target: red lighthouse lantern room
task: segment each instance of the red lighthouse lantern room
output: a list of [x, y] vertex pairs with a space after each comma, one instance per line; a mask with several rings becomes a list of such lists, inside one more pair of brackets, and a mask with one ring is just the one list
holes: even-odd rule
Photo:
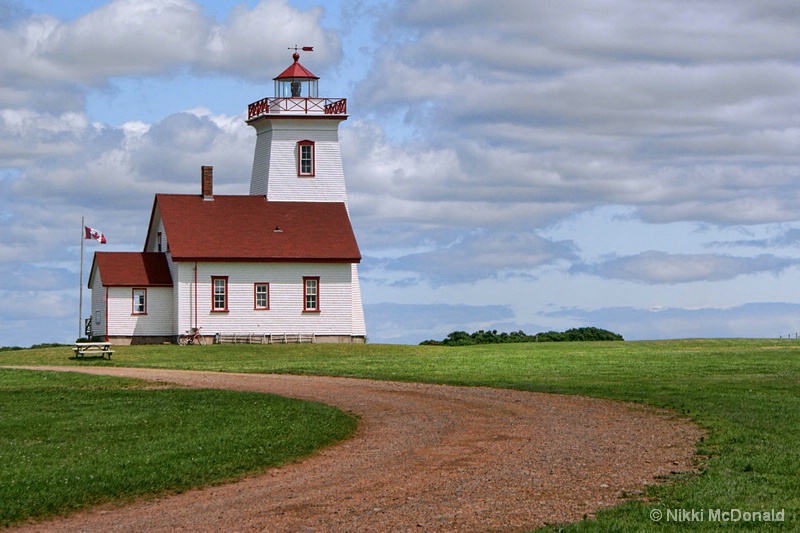
[[[347, 115], [346, 98], [320, 98], [318, 88], [319, 78], [299, 63], [300, 55], [295, 47], [293, 58], [294, 62], [274, 79], [274, 97], [264, 98], [249, 105], [248, 110], [248, 123], [261, 117], [273, 115], [312, 115], [316, 114], [333, 115]], [[312, 51], [312, 47], [303, 47], [302, 51]]]
[[318, 98], [318, 80], [320, 79], [299, 63], [299, 54], [296, 50], [293, 55], [294, 63], [274, 79], [275, 89], [275, 97], [280, 98]]

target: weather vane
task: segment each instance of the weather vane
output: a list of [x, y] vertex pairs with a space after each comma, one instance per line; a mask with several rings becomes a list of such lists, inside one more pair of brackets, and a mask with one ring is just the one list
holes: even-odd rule
[[309, 52], [313, 51], [313, 47], [307, 46], [299, 47], [296, 45], [293, 47], [289, 47], [287, 48], [291, 50], [293, 49], [296, 53], [299, 49], [306, 52]]

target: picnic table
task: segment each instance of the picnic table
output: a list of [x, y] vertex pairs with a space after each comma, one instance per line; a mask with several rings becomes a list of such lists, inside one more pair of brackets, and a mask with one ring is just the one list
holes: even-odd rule
[[76, 342], [73, 350], [77, 359], [77, 357], [83, 358], [86, 355], [94, 355], [98, 354], [102, 357], [108, 356], [108, 359], [111, 360], [111, 357], [114, 351], [110, 349], [111, 343], [109, 342]]

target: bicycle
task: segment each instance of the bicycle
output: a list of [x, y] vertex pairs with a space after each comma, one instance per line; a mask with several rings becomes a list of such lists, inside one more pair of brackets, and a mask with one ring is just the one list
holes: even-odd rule
[[191, 328], [184, 334], [179, 336], [178, 343], [183, 346], [188, 345], [206, 345], [206, 341], [204, 337], [200, 332], [200, 328]]

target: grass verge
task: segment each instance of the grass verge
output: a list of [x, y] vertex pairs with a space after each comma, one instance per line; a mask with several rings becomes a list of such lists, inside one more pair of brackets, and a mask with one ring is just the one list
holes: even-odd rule
[[151, 382], [67, 373], [8, 370], [0, 371], [0, 525], [8, 526], [31, 517], [41, 518], [75, 510], [86, 505], [219, 483], [307, 456], [320, 447], [348, 437], [356, 428], [356, 419], [325, 405], [263, 394], [174, 388], [151, 388]]
[[[676, 477], [675, 482], [647, 489], [647, 502], [630, 502], [599, 514], [597, 520], [557, 527], [566, 531], [668, 531], [681, 529], [714, 530], [720, 528], [797, 530], [800, 505], [800, 455], [796, 450], [800, 437], [800, 342], [788, 340], [721, 339], [644, 342], [582, 343], [544, 343], [450, 347], [379, 345], [325, 345], [181, 347], [171, 346], [120, 347], [113, 361], [69, 361], [67, 347], [0, 353], [0, 364], [91, 364], [233, 371], [332, 375], [459, 385], [478, 385], [611, 398], [669, 408], [696, 421], [710, 432], [698, 449], [699, 457], [708, 457], [706, 470], [699, 476]], [[729, 511], [735, 509], [743, 512], [784, 511], [784, 522], [710, 522], [709, 510]], [[667, 510], [704, 511], [705, 520], [688, 523], [667, 519]], [[662, 511], [662, 521], [653, 521], [649, 516], [653, 508]]]

